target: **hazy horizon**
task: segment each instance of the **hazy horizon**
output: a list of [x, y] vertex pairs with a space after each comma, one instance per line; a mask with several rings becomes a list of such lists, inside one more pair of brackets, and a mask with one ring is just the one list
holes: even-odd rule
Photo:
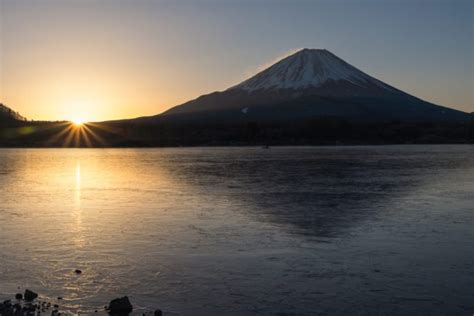
[[417, 97], [433, 103], [468, 112], [474, 111], [473, 18], [474, 3], [467, 1], [390, 1], [382, 3], [371, 1], [210, 1], [62, 1], [0, 0], [0, 101], [29, 119], [42, 120], [59, 120], [79, 117], [92, 121], [137, 117], [157, 114], [203, 94], [224, 90], [244, 80], [279, 59], [301, 48], [325, 48], [368, 74]]

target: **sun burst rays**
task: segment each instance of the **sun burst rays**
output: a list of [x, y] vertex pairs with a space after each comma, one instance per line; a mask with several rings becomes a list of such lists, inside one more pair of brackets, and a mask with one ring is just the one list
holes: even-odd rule
[[114, 134], [118, 134], [118, 130], [99, 123], [90, 123], [76, 120], [69, 122], [59, 123], [50, 129], [59, 129], [45, 142], [49, 145], [60, 146], [67, 148], [72, 147], [85, 147], [89, 148], [96, 147], [105, 147], [109, 144], [104, 137], [99, 134], [103, 133]]

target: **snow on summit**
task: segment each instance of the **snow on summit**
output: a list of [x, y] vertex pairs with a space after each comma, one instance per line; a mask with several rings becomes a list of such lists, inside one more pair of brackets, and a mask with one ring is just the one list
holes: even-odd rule
[[319, 87], [325, 83], [331, 81], [337, 82], [342, 80], [363, 87], [369, 83], [374, 84], [380, 87], [390, 90], [390, 87], [352, 66], [327, 50], [323, 49], [307, 49], [305, 48], [283, 59], [266, 69], [247, 80], [231, 88], [249, 91], [275, 89], [300, 89], [314, 87]]

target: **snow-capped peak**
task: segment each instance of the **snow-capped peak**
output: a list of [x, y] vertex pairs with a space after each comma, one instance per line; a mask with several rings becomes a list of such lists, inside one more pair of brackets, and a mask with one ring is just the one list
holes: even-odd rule
[[375, 85], [390, 90], [391, 88], [383, 83], [359, 70], [325, 49], [309, 49], [305, 48], [283, 59], [266, 69], [247, 80], [231, 88], [249, 91], [275, 89], [301, 89], [315, 87], [319, 87], [325, 83], [331, 81], [337, 82], [341, 80], [363, 87], [369, 84]]

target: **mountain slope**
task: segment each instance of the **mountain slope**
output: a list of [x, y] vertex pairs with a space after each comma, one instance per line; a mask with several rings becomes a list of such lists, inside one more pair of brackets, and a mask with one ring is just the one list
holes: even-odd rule
[[173, 108], [159, 115], [145, 120], [172, 121], [189, 121], [205, 123], [219, 120], [223, 122], [291, 120], [329, 116], [352, 120], [375, 121], [446, 121], [467, 120], [469, 116], [463, 112], [432, 104], [412, 96], [368, 75], [326, 50], [316, 49], [304, 49], [283, 59], [247, 80], [222, 92], [208, 94]]
[[9, 123], [14, 122], [23, 121], [26, 119], [23, 117], [18, 113], [14, 111], [8, 107], [0, 103], [0, 123]]

